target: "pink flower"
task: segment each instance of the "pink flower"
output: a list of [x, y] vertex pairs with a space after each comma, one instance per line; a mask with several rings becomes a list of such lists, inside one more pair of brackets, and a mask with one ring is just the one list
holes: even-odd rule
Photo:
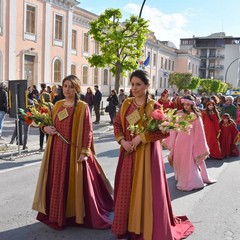
[[162, 121], [165, 117], [164, 112], [162, 111], [163, 110], [157, 109], [153, 111], [152, 114], [152, 118], [156, 120]]

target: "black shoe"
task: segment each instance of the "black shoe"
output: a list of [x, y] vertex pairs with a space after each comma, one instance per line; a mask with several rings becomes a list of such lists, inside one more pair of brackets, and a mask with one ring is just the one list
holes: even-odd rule
[[43, 152], [44, 150], [41, 146], [39, 149], [40, 152]]
[[22, 150], [27, 150], [29, 148], [27, 146], [23, 146]]
[[94, 124], [99, 124], [101, 122], [95, 121]]

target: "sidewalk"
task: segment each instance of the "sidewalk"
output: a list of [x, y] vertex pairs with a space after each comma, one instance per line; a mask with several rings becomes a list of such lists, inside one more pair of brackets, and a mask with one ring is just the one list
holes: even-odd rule
[[[36, 152], [39, 153], [39, 130], [38, 128], [30, 127], [27, 145], [28, 149], [24, 150], [22, 150], [22, 146], [20, 146], [20, 150], [16, 144], [17, 143], [11, 144], [10, 143], [12, 134], [14, 130], [15, 126], [15, 119], [11, 118], [7, 115], [3, 123], [2, 140], [0, 138], [0, 158], [4, 158], [9, 157], [16, 155], [20, 155], [23, 156], [36, 153]], [[95, 124], [93, 123], [93, 127], [94, 139], [100, 138], [102, 134], [111, 133], [112, 135], [113, 131], [113, 126], [109, 124], [110, 122], [110, 118], [108, 114], [103, 111], [105, 110], [101, 110], [100, 123], [101, 124]], [[95, 118], [94, 112], [93, 110], [92, 122], [94, 122]], [[102, 106], [106, 106], [106, 103]]]

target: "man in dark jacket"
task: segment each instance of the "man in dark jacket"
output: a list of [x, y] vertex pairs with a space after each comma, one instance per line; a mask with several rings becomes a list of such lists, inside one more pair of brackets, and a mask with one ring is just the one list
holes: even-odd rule
[[100, 105], [102, 98], [102, 93], [99, 91], [98, 86], [99, 85], [95, 85], [94, 87], [95, 91], [95, 94], [93, 100], [94, 105], [94, 109], [96, 117], [96, 121], [93, 123], [98, 124], [100, 123]]
[[1, 82], [0, 85], [0, 139], [2, 139], [2, 125], [5, 117], [8, 110], [8, 95], [6, 89], [6, 84], [3, 82]]

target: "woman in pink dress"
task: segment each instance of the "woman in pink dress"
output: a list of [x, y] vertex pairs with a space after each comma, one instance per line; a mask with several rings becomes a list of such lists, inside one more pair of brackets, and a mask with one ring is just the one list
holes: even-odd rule
[[213, 101], [208, 101], [206, 104], [206, 108], [200, 113], [202, 113], [202, 117], [206, 138], [210, 153], [210, 157], [213, 159], [219, 159], [219, 160], [223, 159], [219, 140], [220, 134], [220, 128], [219, 123], [220, 119], [220, 115], [216, 107], [215, 106], [215, 102]]
[[149, 98], [147, 90], [149, 86], [149, 80], [145, 71], [137, 70], [130, 75], [131, 89], [134, 97], [125, 99], [114, 121], [114, 131], [116, 139], [121, 146], [115, 180], [114, 197], [114, 216], [112, 228], [113, 233], [117, 236], [117, 239], [146, 240], [177, 240], [185, 238], [192, 233], [194, 227], [186, 217], [177, 218], [173, 215], [163, 159], [162, 153], [161, 140], [169, 135], [160, 131], [139, 133], [132, 136], [128, 126], [137, 124], [140, 127], [146, 127], [147, 122], [146, 118], [149, 119], [153, 110], [161, 106], [154, 100]]
[[[41, 166], [33, 204], [33, 209], [38, 211], [37, 219], [42, 222], [55, 229], [60, 230], [69, 225], [82, 226], [93, 228], [102, 229], [111, 227], [111, 222], [109, 218], [109, 214], [113, 209], [112, 189], [96, 158], [93, 142], [93, 135], [92, 124], [89, 109], [86, 103], [79, 100], [80, 88], [80, 81], [75, 75], [69, 75], [63, 81], [63, 92], [65, 99], [57, 102], [52, 111], [54, 126], [45, 126], [41, 129], [49, 135]], [[68, 142], [64, 141], [59, 137], [58, 132], [65, 138]]]
[[191, 122], [192, 126], [190, 133], [179, 131], [181, 132], [171, 131], [170, 136], [164, 143], [167, 148], [171, 150], [168, 157], [171, 164], [173, 166], [178, 189], [184, 191], [190, 191], [195, 189], [199, 189], [203, 188], [207, 184], [211, 184], [217, 181], [210, 180], [206, 169], [205, 160], [209, 154], [209, 149], [207, 144], [202, 121], [199, 111], [195, 105], [194, 98], [189, 95], [183, 97], [181, 101], [183, 105], [183, 110], [178, 113], [182, 115], [187, 114], [193, 113], [195, 117]]

